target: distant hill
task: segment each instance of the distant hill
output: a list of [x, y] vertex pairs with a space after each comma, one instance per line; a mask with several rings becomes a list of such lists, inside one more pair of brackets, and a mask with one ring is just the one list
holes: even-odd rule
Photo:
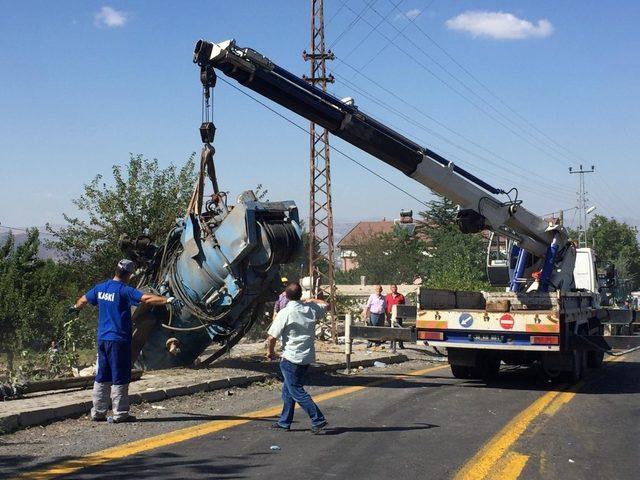
[[[62, 257], [62, 253], [54, 249], [47, 248], [44, 244], [44, 240], [48, 238], [48, 236], [42, 233], [46, 230], [43, 228], [39, 228], [40, 232], [40, 238], [41, 242], [38, 254], [38, 257], [42, 259], [51, 259], [58, 262]], [[17, 246], [20, 245], [26, 241], [27, 235], [23, 230], [13, 230], [13, 235]], [[8, 237], [10, 231], [3, 229], [0, 232], [0, 244], [4, 244]]]

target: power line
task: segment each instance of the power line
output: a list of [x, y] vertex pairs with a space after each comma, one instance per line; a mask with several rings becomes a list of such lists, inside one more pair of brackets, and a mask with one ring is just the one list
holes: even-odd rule
[[362, 10], [358, 13], [356, 12], [343, 2], [341, 7], [347, 7], [350, 11], [356, 15], [356, 16], [345, 28], [331, 44], [329, 45], [328, 50], [330, 50], [359, 22], [366, 10], [373, 6], [378, 0], [371, 0], [370, 2], [366, 3]]
[[[395, 46], [418, 65], [452, 91], [465, 100], [485, 115], [534, 148], [555, 160], [560, 162], [564, 167], [565, 163], [554, 157], [555, 153], [547, 151], [540, 145], [532, 141], [503, 121], [492, 114], [467, 95], [452, 85], [431, 69], [416, 57], [384, 33], [377, 29], [367, 20], [363, 16], [362, 20], [371, 27], [375, 29], [377, 33]], [[416, 48], [433, 61], [432, 57], [418, 45], [401, 32], [399, 34], [408, 39]], [[348, 5], [345, 7], [355, 14], [357, 13]], [[488, 103], [472, 91], [470, 91], [480, 98], [481, 101]], [[396, 26], [390, 23], [393, 28], [398, 30]], [[445, 69], [447, 73], [455, 78], [452, 74]], [[374, 8], [373, 10], [380, 15]], [[516, 123], [517, 128], [520, 128]]]
[[[434, 136], [466, 153], [495, 166], [503, 170], [511, 171], [515, 176], [519, 176], [529, 182], [530, 178], [524, 177], [521, 172], [516, 172], [506, 166], [510, 164], [504, 158], [505, 164], [501, 165], [489, 158], [480, 155], [455, 142], [413, 119], [401, 111], [376, 98], [348, 80], [336, 73], [336, 77], [343, 78], [344, 82], [351, 86], [352, 89], [387, 110], [399, 116], [407, 122]], [[549, 185], [543, 184], [543, 188], [547, 188], [555, 194], [561, 189], [570, 190], [559, 184], [557, 188]], [[536, 175], [536, 172], [529, 172], [530, 175]], [[420, 140], [423, 144], [428, 142]], [[521, 170], [526, 172], [526, 168]], [[499, 158], [499, 155], [493, 154]], [[390, 122], [382, 122], [387, 124]], [[511, 178], [508, 182], [512, 182]], [[393, 127], [399, 130], [397, 127]]]
[[[426, 202], [420, 199], [401, 187], [395, 184], [369, 168], [349, 155], [333, 145], [329, 145], [330, 149], [343, 156], [378, 178], [421, 204], [425, 206], [429, 206]], [[217, 77], [223, 82], [267, 109], [303, 132], [308, 133], [308, 130], [260, 100], [234, 85], [222, 77]]]
[[[346, 54], [345, 54], [343, 58], [348, 58], [369, 38], [372, 33], [374, 33], [379, 26], [386, 21], [386, 17], [383, 17], [376, 26], [371, 28], [367, 34]], [[398, 6], [406, 0], [399, 0], [398, 4], [393, 4], [394, 9], [398, 9]], [[389, 16], [394, 10], [392, 9], [387, 16]], [[344, 8], [345, 3], [341, 4]], [[391, 4], [391, 0], [390, 1]]]
[[[336, 60], [353, 70], [355, 74], [361, 76], [368, 81], [372, 83], [389, 95], [427, 119], [437, 124], [442, 128], [467, 142], [472, 145], [505, 162], [505, 165], [501, 165], [500, 168], [509, 170], [504, 166], [510, 164], [509, 160], [469, 138], [448, 126], [434, 117], [428, 114], [403, 98], [393, 91], [384, 86], [355, 67], [338, 58]], [[569, 191], [568, 187], [559, 183], [547, 180], [546, 183], [557, 189], [562, 190]], [[355, 86], [354, 83], [334, 71], [331, 71], [335, 76], [345, 82]], [[473, 155], [484, 159], [478, 153]], [[528, 172], [533, 175], [538, 175], [533, 172]]]
[[[535, 125], [515, 109], [513, 108], [467, 68], [464, 66], [451, 54], [435, 40], [423, 29], [415, 22], [416, 18], [409, 18], [410, 23], [419, 31], [445, 55], [456, 65], [495, 99], [512, 113], [545, 138], [560, 148], [577, 158], [576, 154], [566, 147], [561, 144], [541, 130]], [[395, 8], [401, 13], [402, 13], [399, 9]]]
[[[392, 44], [391, 42], [397, 38], [400, 34], [402, 32], [406, 30], [410, 24], [408, 23], [390, 39], [386, 42], [384, 46], [379, 49], [374, 55], [370, 57], [368, 61], [363, 64], [360, 68], [363, 69], [365, 68], [379, 56], [388, 46]], [[435, 1], [436, 0], [430, 0], [420, 11], [413, 19], [414, 21], [422, 15], [424, 11], [428, 10]], [[343, 1], [343, 6], [347, 5]], [[355, 72], [354, 74], [351, 78], [355, 77]]]

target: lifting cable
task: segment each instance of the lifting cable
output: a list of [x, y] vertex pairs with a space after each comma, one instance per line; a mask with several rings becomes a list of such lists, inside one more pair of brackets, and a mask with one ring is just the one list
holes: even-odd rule
[[202, 110], [202, 122], [200, 128], [200, 133], [203, 145], [200, 158], [200, 166], [198, 178], [191, 198], [187, 210], [187, 214], [194, 214], [198, 216], [202, 213], [204, 189], [204, 182], [205, 174], [209, 179], [213, 188], [213, 198], [215, 202], [219, 200], [219, 190], [213, 157], [215, 153], [215, 149], [212, 145], [215, 135], [216, 128], [213, 122], [213, 108], [212, 93], [215, 86], [217, 77], [212, 66], [201, 67], [200, 78], [203, 87]]

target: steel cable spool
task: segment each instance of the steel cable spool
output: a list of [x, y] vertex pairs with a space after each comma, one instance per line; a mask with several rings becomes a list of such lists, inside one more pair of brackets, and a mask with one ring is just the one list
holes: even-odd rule
[[264, 231], [268, 240], [270, 253], [267, 269], [271, 268], [274, 265], [288, 263], [296, 252], [299, 244], [298, 239], [298, 235], [292, 224], [280, 221], [278, 222], [259, 222], [259, 224]]

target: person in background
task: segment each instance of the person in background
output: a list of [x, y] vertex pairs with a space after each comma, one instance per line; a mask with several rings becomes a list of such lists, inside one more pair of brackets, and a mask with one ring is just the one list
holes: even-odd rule
[[287, 277], [282, 277], [281, 279], [284, 289], [276, 301], [274, 307], [273, 318], [275, 319], [276, 315], [283, 309], [285, 308], [289, 301], [286, 295], [286, 288], [289, 283]]
[[[385, 296], [381, 294], [383, 290], [381, 285], [376, 285], [373, 294], [370, 295], [365, 306], [363, 313], [364, 318], [369, 326], [384, 326], [386, 307], [386, 301]], [[372, 347], [372, 342], [367, 342], [367, 348]], [[378, 345], [382, 342], [374, 342]]]
[[[404, 295], [398, 293], [397, 285], [393, 284], [390, 287], [391, 292], [387, 294], [385, 299], [386, 301], [386, 321], [389, 326], [395, 326], [391, 324], [392, 311], [393, 305], [404, 305], [406, 301]], [[396, 322], [398, 326], [402, 327], [402, 319], [397, 317]], [[404, 345], [402, 341], [398, 341], [398, 348], [404, 349]]]
[[309, 299], [305, 302], [301, 302], [302, 288], [298, 282], [290, 282], [285, 291], [288, 301], [286, 307], [279, 311], [268, 331], [267, 346], [267, 360], [276, 360], [275, 347], [277, 339], [281, 339], [283, 350], [280, 366], [283, 377], [282, 393], [283, 407], [280, 418], [271, 428], [289, 431], [293, 420], [296, 402], [309, 416], [312, 422], [311, 433], [318, 434], [327, 424], [325, 417], [311, 397], [304, 389], [304, 378], [311, 363], [315, 362], [315, 329], [316, 321], [324, 317], [328, 304], [320, 299]]

